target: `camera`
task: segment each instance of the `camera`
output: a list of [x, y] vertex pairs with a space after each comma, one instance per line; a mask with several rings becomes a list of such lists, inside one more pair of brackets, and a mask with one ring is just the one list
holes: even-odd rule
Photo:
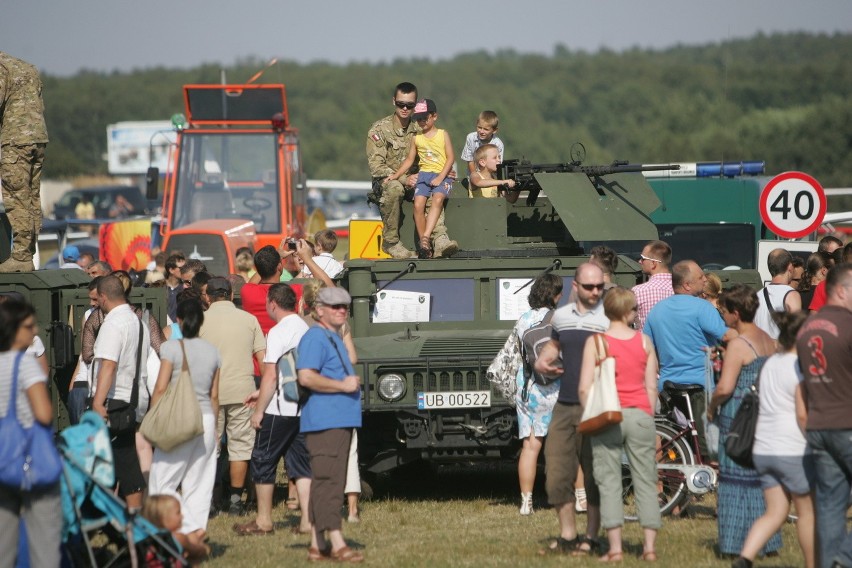
[[297, 247], [297, 242], [294, 238], [289, 238], [285, 240], [285, 242], [288, 250], [296, 251]]

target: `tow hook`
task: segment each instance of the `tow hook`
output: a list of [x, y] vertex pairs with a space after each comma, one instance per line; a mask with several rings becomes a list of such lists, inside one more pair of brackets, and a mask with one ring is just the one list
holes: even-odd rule
[[488, 433], [488, 428], [484, 426], [480, 425], [476, 426], [468, 424], [462, 423], [461, 422], [460, 426], [471, 431], [471, 432], [477, 436], [482, 436]]

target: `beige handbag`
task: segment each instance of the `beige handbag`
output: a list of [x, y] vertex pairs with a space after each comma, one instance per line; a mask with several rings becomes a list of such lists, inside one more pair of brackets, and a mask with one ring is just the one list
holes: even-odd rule
[[141, 423], [140, 432], [154, 447], [167, 452], [203, 433], [202, 413], [193, 386], [188, 366], [183, 340], [180, 341], [183, 358], [181, 373], [176, 381], [172, 381], [164, 394], [154, 407], [149, 410]]
[[606, 341], [603, 335], [599, 333], [594, 336], [596, 356], [596, 363], [593, 382], [583, 410], [581, 421], [578, 427], [580, 433], [586, 435], [595, 435], [610, 426], [622, 422], [622, 413], [615, 380], [615, 360], [609, 355]]

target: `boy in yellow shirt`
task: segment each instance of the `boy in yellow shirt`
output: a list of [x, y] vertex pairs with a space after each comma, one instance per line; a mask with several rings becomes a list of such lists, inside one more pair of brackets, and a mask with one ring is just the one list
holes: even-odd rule
[[477, 189], [482, 189], [484, 194], [486, 189], [493, 189], [495, 193], [494, 196], [497, 196], [501, 186], [506, 186], [505, 197], [508, 202], [513, 203], [517, 201], [519, 191], [514, 191], [515, 185], [515, 181], [511, 179], [506, 180], [496, 179], [495, 176], [497, 168], [501, 161], [498, 147], [493, 144], [486, 144], [479, 147], [474, 154], [474, 160], [476, 164], [476, 169], [470, 176], [471, 194]]
[[[438, 115], [435, 103], [430, 99], [421, 99], [415, 106], [413, 118], [421, 129], [421, 133], [413, 137], [408, 156], [397, 171], [386, 179], [386, 182], [398, 179], [407, 172], [414, 162], [415, 158], [419, 157], [419, 171], [414, 198], [414, 219], [419, 237], [419, 258], [432, 258], [431, 234], [443, 209], [444, 200], [449, 196], [453, 180], [447, 178], [455, 158], [449, 134], [444, 130], [435, 128]], [[431, 196], [432, 202], [428, 217], [425, 212], [427, 199]]]

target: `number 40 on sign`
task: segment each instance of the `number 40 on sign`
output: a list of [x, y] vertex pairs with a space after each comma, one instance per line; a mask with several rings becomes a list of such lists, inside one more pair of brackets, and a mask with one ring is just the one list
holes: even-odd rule
[[760, 199], [760, 212], [763, 221], [770, 230], [779, 236], [786, 238], [800, 238], [816, 230], [822, 222], [826, 213], [827, 201], [823, 188], [813, 177], [801, 172], [785, 172], [771, 179], [763, 189]]

